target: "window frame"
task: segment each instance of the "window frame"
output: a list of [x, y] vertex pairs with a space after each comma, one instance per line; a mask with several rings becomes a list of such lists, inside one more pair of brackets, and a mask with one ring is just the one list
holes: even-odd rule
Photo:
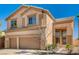
[[[17, 20], [11, 20], [11, 25], [11, 29], [13, 29], [17, 28]], [[16, 26], [12, 25], [12, 22], [15, 22], [16, 25], [14, 25]]]
[[[31, 25], [37, 25], [37, 19], [36, 15], [29, 15], [28, 17], [28, 23], [29, 27]], [[33, 22], [33, 21], [34, 20], [34, 22], [35, 23], [30, 24], [29, 21], [30, 20], [29, 18], [33, 18], [31, 17], [35, 16], [35, 19], [34, 19], [30, 19], [32, 20], [31, 22]]]

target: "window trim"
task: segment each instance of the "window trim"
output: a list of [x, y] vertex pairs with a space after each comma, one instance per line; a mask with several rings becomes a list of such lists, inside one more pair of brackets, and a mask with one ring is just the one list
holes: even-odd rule
[[[36, 14], [32, 14], [34, 15], [30, 15], [26, 18], [28, 18], [28, 26], [29, 26], [37, 25], [37, 17]], [[33, 16], [35, 16], [36, 18], [36, 23], [34, 24], [29, 24], [29, 18]]]
[[[13, 29], [17, 28], [17, 20], [13, 20], [9, 21], [11, 22], [10, 27], [11, 25], [11, 29]], [[16, 22], [16, 26], [14, 28], [12, 25], [12, 21], [15, 21]]]

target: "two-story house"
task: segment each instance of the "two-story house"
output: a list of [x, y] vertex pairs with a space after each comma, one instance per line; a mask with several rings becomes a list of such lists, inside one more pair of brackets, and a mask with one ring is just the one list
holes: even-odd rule
[[48, 10], [46, 10], [39, 8], [31, 6], [22, 6], [20, 7], [8, 17], [7, 16], [6, 22], [7, 20], [7, 29], [5, 39], [5, 48], [21, 48], [36, 49], [45, 49], [47, 45], [54, 44], [58, 45], [59, 46], [63, 46], [68, 43], [71, 44], [72, 44], [73, 32], [73, 17], [63, 18], [59, 20], [55, 19], [50, 13]]

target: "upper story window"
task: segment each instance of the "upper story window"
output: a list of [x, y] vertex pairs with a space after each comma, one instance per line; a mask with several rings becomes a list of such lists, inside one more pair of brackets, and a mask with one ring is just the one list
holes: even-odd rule
[[17, 27], [17, 23], [16, 20], [12, 20], [11, 23], [11, 28], [14, 29]]
[[60, 38], [60, 32], [58, 31], [56, 31], [56, 38]]
[[28, 24], [31, 25], [35, 25], [36, 23], [36, 16], [34, 15], [28, 18]]
[[63, 31], [62, 34], [63, 37], [66, 37], [66, 31]]

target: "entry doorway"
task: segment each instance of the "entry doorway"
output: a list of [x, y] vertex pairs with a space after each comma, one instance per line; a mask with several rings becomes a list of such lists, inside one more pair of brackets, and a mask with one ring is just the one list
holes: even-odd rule
[[56, 30], [55, 35], [56, 44], [59, 45], [60, 43], [60, 31], [58, 30]]
[[57, 45], [65, 45], [67, 43], [66, 36], [67, 38], [66, 34], [67, 36], [67, 31], [65, 30], [60, 29], [56, 29], [55, 32], [55, 41]]

